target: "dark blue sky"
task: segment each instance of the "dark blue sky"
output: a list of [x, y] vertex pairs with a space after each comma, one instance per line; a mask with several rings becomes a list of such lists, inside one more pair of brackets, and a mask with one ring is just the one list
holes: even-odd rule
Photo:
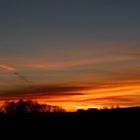
[[[140, 12], [140, 2], [137, 0], [116, 0], [118, 1], [110, 0], [50, 0], [12, 0], [14, 1], [8, 0], [4, 0], [0, 2], [0, 37], [1, 43], [5, 43], [2, 45], [6, 47], [5, 42], [11, 41], [11, 43], [20, 42], [20, 45], [28, 48], [29, 46], [34, 47], [38, 47], [32, 43], [36, 42], [35, 44], [43, 41], [50, 40], [74, 40], [88, 39], [95, 40], [110, 40], [108, 41], [117, 40], [139, 40], [140, 36], [140, 20], [139, 16]], [[24, 42], [27, 42], [28, 45], [23, 45]], [[16, 44], [12, 44], [15, 46], [16, 48]]]

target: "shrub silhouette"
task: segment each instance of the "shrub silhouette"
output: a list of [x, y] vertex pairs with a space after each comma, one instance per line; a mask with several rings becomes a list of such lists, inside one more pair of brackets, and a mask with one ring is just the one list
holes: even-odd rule
[[83, 109], [79, 109], [75, 112], [80, 113], [85, 113], [85, 110]]
[[20, 100], [16, 102], [12, 102], [14, 101], [4, 103], [4, 105], [3, 105], [1, 110], [2, 110], [7, 113], [35, 113], [50, 112], [67, 112], [64, 109], [58, 106], [54, 106], [43, 104], [39, 104], [38, 102], [29, 100], [25, 101], [24, 100]]
[[89, 112], [93, 113], [91, 112], [97, 112], [99, 110], [96, 108], [90, 108], [86, 111]]

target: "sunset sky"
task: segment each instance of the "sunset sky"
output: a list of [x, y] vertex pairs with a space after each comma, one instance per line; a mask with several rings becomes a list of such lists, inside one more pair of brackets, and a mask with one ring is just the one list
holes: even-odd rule
[[66, 110], [71, 111], [81, 108], [86, 109], [92, 107], [102, 108], [107, 107], [118, 106], [123, 107], [136, 106], [140, 105], [140, 0], [1, 0], [0, 3], [0, 101], [1, 103], [8, 100], [29, 99], [37, 100], [38, 102], [53, 105], [58, 105], [64, 107]]

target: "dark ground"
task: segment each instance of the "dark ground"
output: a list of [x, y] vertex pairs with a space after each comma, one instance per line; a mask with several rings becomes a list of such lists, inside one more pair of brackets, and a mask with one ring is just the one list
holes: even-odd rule
[[127, 130], [127, 136], [129, 133], [129, 131], [135, 130], [135, 129], [139, 131], [140, 123], [140, 107], [134, 107], [136, 108], [118, 109], [107, 110], [97, 111], [82, 112], [68, 113], [41, 113], [37, 114], [37, 113], [33, 114], [27, 113], [29, 114], [11, 114], [0, 114], [0, 133], [6, 132], [8, 135], [10, 131], [11, 132], [16, 135], [20, 133], [21, 137], [28, 133], [34, 135], [39, 134], [40, 136], [45, 135], [47, 138], [48, 136], [55, 137], [59, 137], [63, 136], [71, 137], [76, 134], [80, 137], [85, 135], [87, 136], [100, 134], [97, 136], [101, 136], [104, 134], [102, 133], [108, 134], [113, 132], [116, 136], [112, 137], [116, 137], [119, 133], [125, 133], [123, 132]]

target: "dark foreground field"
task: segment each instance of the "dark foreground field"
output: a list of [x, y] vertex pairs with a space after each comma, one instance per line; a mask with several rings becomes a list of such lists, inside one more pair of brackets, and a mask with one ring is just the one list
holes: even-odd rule
[[54, 132], [55, 135], [57, 131], [60, 134], [66, 132], [70, 133], [77, 132], [81, 131], [81, 134], [88, 130], [93, 132], [95, 130], [100, 132], [101, 131], [108, 131], [112, 130], [111, 131], [115, 128], [123, 130], [124, 129], [129, 128], [131, 125], [130, 129], [132, 129], [138, 127], [139, 129], [140, 121], [140, 107], [136, 107], [134, 108], [120, 109], [104, 110], [96, 111], [98, 110], [93, 111], [83, 112], [81, 111], [73, 113], [41, 113], [29, 114], [31, 113], [25, 114], [14, 114], [7, 114], [0, 114], [0, 129], [3, 131], [8, 131], [6, 132], [12, 131], [17, 132], [19, 131], [24, 133], [25, 131], [38, 133], [40, 131], [47, 133], [45, 134], [52, 132], [50, 133]]

